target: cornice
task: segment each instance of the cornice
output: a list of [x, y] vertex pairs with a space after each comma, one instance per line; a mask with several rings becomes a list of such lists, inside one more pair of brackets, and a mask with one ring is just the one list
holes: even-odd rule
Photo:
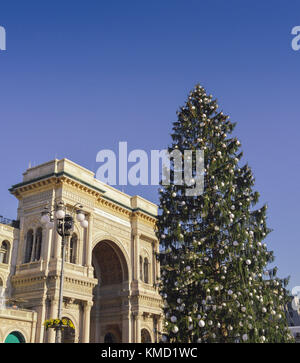
[[20, 196], [23, 192], [34, 189], [37, 189], [43, 186], [51, 184], [60, 184], [62, 180], [67, 182], [72, 184], [78, 183], [77, 185], [81, 187], [85, 186], [86, 187], [85, 191], [93, 190], [94, 192], [102, 194], [106, 192], [105, 191], [86, 182], [77, 177], [66, 172], [60, 172], [58, 173], [53, 173], [42, 176], [28, 181], [13, 185], [9, 190], [11, 193], [17, 197]]
[[85, 193], [87, 193], [95, 198], [99, 204], [103, 205], [115, 211], [130, 217], [136, 217], [152, 225], [156, 224], [156, 216], [149, 212], [140, 208], [132, 208], [110, 197], [105, 195], [105, 190], [100, 189], [66, 172], [59, 172], [50, 174], [14, 185], [9, 189], [10, 193], [16, 196], [16, 198], [21, 199], [24, 195], [33, 191], [50, 187], [57, 188], [63, 184], [70, 185]]

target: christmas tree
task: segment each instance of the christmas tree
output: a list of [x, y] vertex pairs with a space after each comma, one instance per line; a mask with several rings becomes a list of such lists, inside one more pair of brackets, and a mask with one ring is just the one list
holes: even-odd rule
[[[161, 270], [160, 292], [164, 302], [165, 330], [161, 340], [173, 342], [289, 342], [294, 341], [288, 329], [285, 313], [285, 305], [288, 298], [286, 287], [288, 280], [276, 278], [276, 268], [268, 268], [268, 264], [274, 261], [273, 252], [267, 250], [267, 246], [263, 241], [270, 232], [266, 224], [266, 204], [255, 210], [260, 194], [254, 190], [254, 177], [248, 164], [241, 166], [241, 158], [240, 143], [236, 137], [229, 137], [235, 126], [226, 115], [218, 111], [217, 101], [198, 84], [189, 95], [187, 102], [177, 113], [179, 119], [173, 123], [172, 144], [167, 151], [176, 149], [180, 151], [184, 160], [184, 150], [204, 150], [204, 190], [201, 195], [187, 196], [188, 184], [176, 185], [172, 182], [168, 185], [163, 185], [160, 190], [160, 213], [157, 224], [157, 235], [161, 243], [162, 249], [160, 254]], [[171, 181], [177, 171], [171, 167]], [[180, 172], [184, 173], [184, 167]]]

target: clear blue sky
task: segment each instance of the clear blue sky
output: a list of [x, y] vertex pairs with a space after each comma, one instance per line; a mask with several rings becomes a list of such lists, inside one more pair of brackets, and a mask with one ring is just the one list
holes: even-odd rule
[[[0, 214], [13, 218], [16, 214], [17, 201], [6, 191], [11, 185], [19, 182], [30, 161], [36, 165], [54, 158], [66, 157], [92, 170], [97, 171], [96, 154], [100, 149], [116, 149], [119, 141], [128, 141], [129, 150], [140, 148], [147, 150], [165, 148], [170, 142], [171, 123], [176, 119], [176, 110], [185, 100], [190, 89], [199, 81], [217, 98], [222, 108], [238, 124], [235, 133], [241, 141], [244, 152], [244, 161], [248, 161], [256, 178], [257, 189], [261, 194], [261, 202], [268, 202], [269, 226], [275, 230], [266, 241], [275, 254], [280, 276], [292, 275], [290, 286], [300, 285], [300, 239], [298, 234], [300, 201], [299, 138], [300, 51], [296, 52], [291, 49], [291, 29], [300, 23], [300, 1], [204, 1], [200, 0], [102, 1], [19, 1], [9, 0], [0, 3], [0, 24], [7, 30], [7, 52], [0, 52], [0, 91], [1, 149]], [[125, 187], [124, 192], [138, 194], [157, 202], [157, 187]]]

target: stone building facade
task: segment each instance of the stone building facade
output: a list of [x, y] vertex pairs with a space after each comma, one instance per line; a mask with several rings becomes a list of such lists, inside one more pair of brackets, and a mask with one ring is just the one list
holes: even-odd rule
[[[81, 228], [76, 221], [72, 235], [68, 240], [64, 267], [63, 316], [73, 322], [75, 330], [66, 330], [63, 334], [63, 341], [70, 342], [154, 342], [159, 340], [158, 333], [162, 328], [162, 318], [161, 301], [156, 285], [159, 274], [159, 264], [156, 257], [159, 250], [159, 244], [154, 231], [157, 212], [156, 205], [138, 196], [132, 197], [96, 179], [92, 172], [66, 159], [52, 161], [29, 169], [23, 175], [23, 181], [13, 186], [10, 191], [19, 201], [17, 217], [18, 225], [12, 226], [4, 223], [0, 224], [0, 286], [2, 294], [13, 301], [21, 301], [22, 309], [16, 309], [0, 306], [0, 342], [5, 340], [12, 331], [19, 332], [26, 342], [54, 342], [55, 338], [53, 329], [45, 330], [43, 324], [46, 319], [57, 317], [60, 273], [61, 269], [61, 238], [57, 233], [55, 228], [49, 229], [41, 223], [41, 213], [45, 206], [51, 207], [63, 200], [70, 214], [74, 205], [78, 203], [82, 205], [89, 224], [87, 229]], [[18, 329], [21, 325], [23, 330]]]

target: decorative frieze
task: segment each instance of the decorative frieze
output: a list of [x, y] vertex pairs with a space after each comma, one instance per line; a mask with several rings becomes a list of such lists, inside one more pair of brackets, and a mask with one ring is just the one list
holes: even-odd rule
[[30, 204], [35, 204], [39, 202], [43, 202], [48, 201], [52, 198], [53, 194], [53, 190], [50, 190], [36, 194], [31, 195], [23, 198], [23, 206], [25, 207]]
[[77, 193], [70, 191], [69, 189], [63, 188], [62, 193], [62, 199], [66, 198], [67, 199], [74, 202], [75, 203], [79, 203], [86, 207], [93, 208], [94, 204], [94, 203], [92, 200], [85, 198]]

